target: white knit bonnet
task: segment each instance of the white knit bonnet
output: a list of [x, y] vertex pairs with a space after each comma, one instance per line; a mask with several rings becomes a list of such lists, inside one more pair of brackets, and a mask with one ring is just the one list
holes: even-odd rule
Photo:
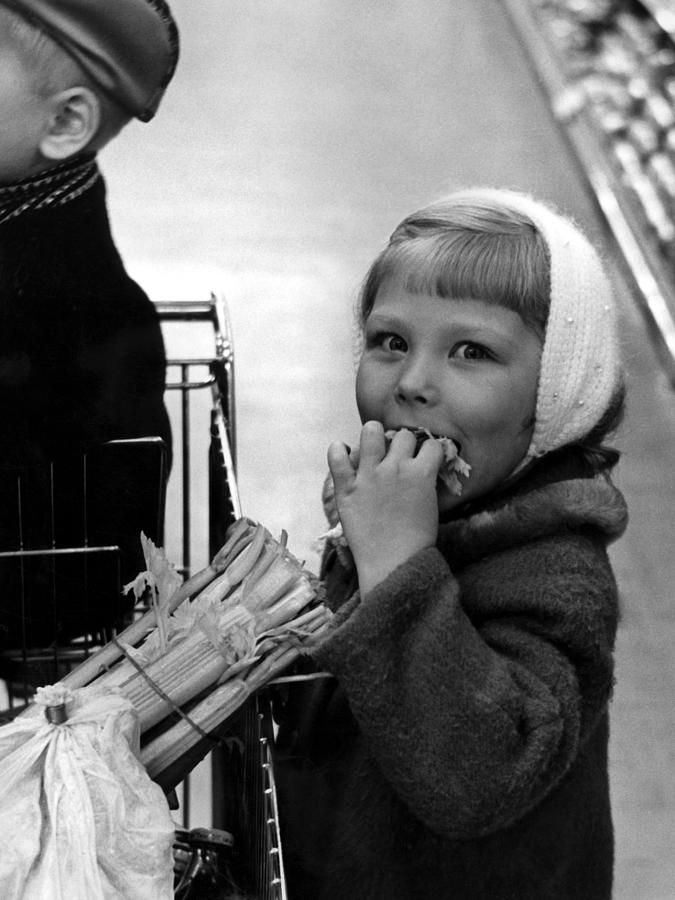
[[616, 316], [612, 290], [596, 251], [575, 224], [529, 196], [510, 191], [483, 189], [474, 192], [489, 201], [504, 205], [528, 217], [546, 242], [550, 261], [550, 304], [542, 352], [535, 413], [535, 426], [525, 460], [536, 458], [586, 436], [600, 420], [608, 408], [620, 382], [621, 368], [616, 326]]

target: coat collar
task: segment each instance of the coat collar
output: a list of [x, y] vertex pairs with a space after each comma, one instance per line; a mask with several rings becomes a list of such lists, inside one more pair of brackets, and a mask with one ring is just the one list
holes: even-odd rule
[[65, 205], [93, 187], [102, 178], [94, 153], [77, 157], [62, 164], [15, 183], [7, 185], [0, 185], [0, 225], [4, 224], [40, 210]]
[[437, 546], [453, 564], [464, 565], [487, 554], [528, 542], [533, 539], [568, 532], [592, 532], [607, 545], [622, 535], [627, 525], [627, 510], [624, 498], [605, 472], [585, 478], [581, 475], [570, 477], [567, 460], [560, 466], [557, 461], [539, 468], [488, 505], [471, 511], [460, 517], [441, 524]]

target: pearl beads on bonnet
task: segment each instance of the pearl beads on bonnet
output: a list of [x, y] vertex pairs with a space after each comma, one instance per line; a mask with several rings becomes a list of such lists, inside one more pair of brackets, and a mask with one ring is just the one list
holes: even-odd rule
[[525, 195], [510, 191], [485, 189], [476, 192], [487, 200], [507, 206], [529, 218], [546, 242], [550, 259], [550, 305], [543, 346], [535, 412], [535, 426], [525, 460], [533, 459], [585, 437], [600, 420], [610, 405], [622, 377], [612, 290], [597, 253], [576, 225], [541, 203]]

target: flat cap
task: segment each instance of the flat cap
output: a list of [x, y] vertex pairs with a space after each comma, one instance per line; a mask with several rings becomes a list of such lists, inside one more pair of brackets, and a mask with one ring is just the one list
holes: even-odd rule
[[147, 122], [154, 116], [165, 90], [175, 71], [179, 49], [178, 30], [165, 0], [0, 0], [2, 4], [42, 29], [70, 55], [101, 90], [114, 99], [133, 116]]

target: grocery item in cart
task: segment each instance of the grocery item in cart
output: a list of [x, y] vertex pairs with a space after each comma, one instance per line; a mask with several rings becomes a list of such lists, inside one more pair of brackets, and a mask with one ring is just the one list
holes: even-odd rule
[[168, 790], [181, 780], [214, 745], [210, 735], [256, 691], [290, 666], [302, 652], [308, 650], [329, 625], [332, 614], [322, 602], [320, 582], [287, 550], [285, 534], [277, 541], [264, 526], [241, 517], [228, 530], [225, 543], [208, 566], [183, 583], [161, 548], [142, 535], [146, 569], [128, 586], [139, 598], [150, 599], [150, 611], [65, 677], [62, 683], [74, 688], [89, 684], [117, 690], [131, 701], [139, 716], [142, 739], [142, 760], [149, 774]]
[[121, 695], [91, 687], [73, 691], [56, 685], [38, 689], [36, 703], [23, 715], [0, 729], [0, 829], [3, 835], [3, 850], [0, 856], [0, 896], [5, 900], [13, 898], [63, 900], [108, 900], [121, 897], [142, 900], [168, 900], [173, 897], [173, 845], [175, 830], [166, 800], [160, 788], [150, 780], [139, 759], [139, 724], [132, 704]]

